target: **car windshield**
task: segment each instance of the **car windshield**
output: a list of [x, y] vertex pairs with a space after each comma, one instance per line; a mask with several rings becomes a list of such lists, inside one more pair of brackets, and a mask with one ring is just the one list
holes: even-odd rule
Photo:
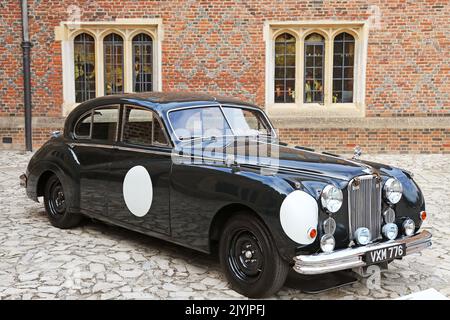
[[199, 107], [173, 111], [169, 113], [169, 120], [178, 139], [182, 141], [199, 138], [206, 138], [226, 136], [269, 136], [273, 133], [270, 125], [261, 112], [256, 110], [237, 107]]

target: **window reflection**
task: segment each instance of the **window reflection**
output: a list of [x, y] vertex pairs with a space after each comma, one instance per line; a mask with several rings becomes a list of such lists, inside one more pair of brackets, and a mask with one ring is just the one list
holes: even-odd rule
[[295, 102], [295, 64], [296, 44], [295, 37], [287, 33], [283, 33], [275, 39], [275, 85], [274, 100], [278, 103], [291, 103]]
[[122, 37], [117, 34], [113, 33], [105, 37], [104, 42], [104, 64], [105, 72], [104, 70], [105, 78], [105, 95], [107, 95], [124, 92], [123, 81], [123, 41]]
[[325, 51], [325, 44], [324, 39], [321, 35], [314, 33], [305, 38], [305, 49], [304, 53], [305, 65], [304, 75], [305, 73], [304, 88], [304, 103], [323, 103], [324, 97], [324, 84], [323, 71]]

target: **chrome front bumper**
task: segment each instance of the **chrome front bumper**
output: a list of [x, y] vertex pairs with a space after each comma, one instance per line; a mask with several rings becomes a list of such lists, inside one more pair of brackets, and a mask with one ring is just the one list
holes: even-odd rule
[[370, 251], [384, 248], [399, 244], [406, 244], [406, 255], [418, 252], [431, 246], [431, 233], [427, 231], [423, 231], [413, 236], [381, 243], [376, 243], [361, 247], [344, 249], [329, 253], [321, 253], [310, 255], [300, 255], [293, 258], [295, 263], [293, 269], [300, 274], [319, 274], [354, 268], [366, 266], [367, 265], [364, 259], [365, 254]]

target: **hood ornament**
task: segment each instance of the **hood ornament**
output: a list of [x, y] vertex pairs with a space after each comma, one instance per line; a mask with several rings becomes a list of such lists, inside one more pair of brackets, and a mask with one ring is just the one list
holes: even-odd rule
[[362, 150], [360, 146], [358, 144], [354, 149], [354, 154], [352, 158], [352, 159], [357, 160], [359, 159], [362, 153]]

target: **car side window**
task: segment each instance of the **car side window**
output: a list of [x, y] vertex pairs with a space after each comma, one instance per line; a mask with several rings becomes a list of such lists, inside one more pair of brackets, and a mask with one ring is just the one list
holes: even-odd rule
[[92, 112], [88, 112], [90, 113], [84, 115], [80, 118], [76, 124], [74, 132], [76, 138], [87, 139], [85, 138], [90, 138]]
[[131, 106], [126, 106], [124, 113], [124, 120], [122, 136], [122, 142], [131, 144], [144, 146], [159, 145], [168, 145], [168, 142], [162, 126], [156, 115], [151, 111], [138, 108]]
[[93, 111], [92, 124], [92, 129], [91, 138], [98, 140], [104, 140], [110, 142], [115, 141], [117, 132], [118, 120], [118, 106], [108, 106], [104, 107], [98, 108]]

